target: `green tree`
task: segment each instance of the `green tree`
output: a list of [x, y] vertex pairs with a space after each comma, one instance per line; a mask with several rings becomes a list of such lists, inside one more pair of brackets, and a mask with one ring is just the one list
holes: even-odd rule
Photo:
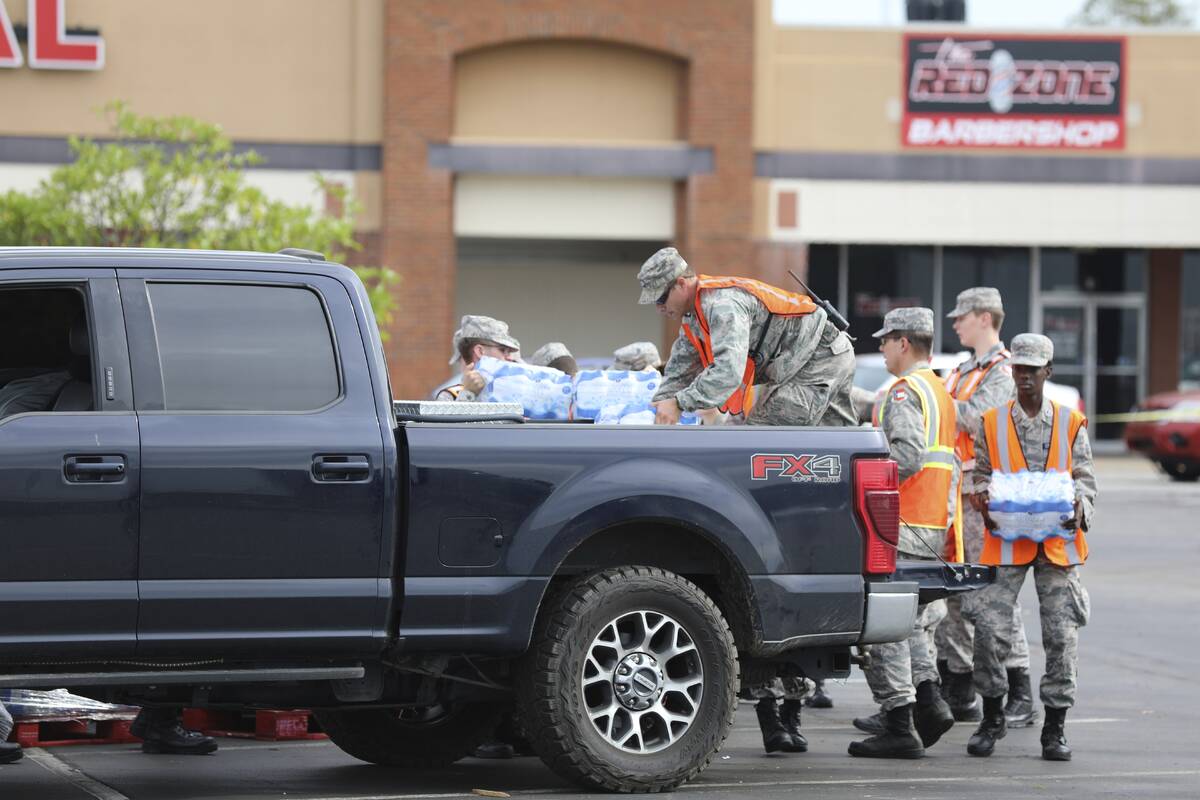
[[1192, 23], [1190, 12], [1175, 0], [1087, 0], [1082, 9], [1072, 20], [1075, 24], [1091, 26], [1142, 26], [1165, 27], [1188, 27]]
[[[71, 137], [72, 162], [57, 168], [30, 193], [11, 190], [0, 195], [0, 245], [119, 246], [243, 250], [271, 252], [290, 246], [317, 251], [338, 260], [360, 247], [353, 234], [357, 204], [347, 201], [344, 187], [329, 185], [316, 175], [316, 186], [337, 198], [333, 215], [269, 199], [262, 191], [246, 182], [245, 169], [263, 162], [255, 152], [237, 153], [219, 126], [184, 116], [160, 117], [138, 116], [123, 102], [111, 103], [103, 109], [111, 122], [112, 138], [108, 141]], [[355, 269], [366, 284], [380, 326], [385, 335], [394, 311], [392, 291], [399, 279], [393, 271], [376, 267], [360, 267]]]

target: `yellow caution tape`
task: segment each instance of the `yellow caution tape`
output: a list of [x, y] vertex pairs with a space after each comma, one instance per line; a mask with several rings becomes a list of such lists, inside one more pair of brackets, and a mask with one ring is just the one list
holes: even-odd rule
[[1171, 409], [1155, 411], [1147, 411], [1096, 415], [1088, 419], [1096, 423], [1115, 422], [1140, 422], [1163, 421], [1200, 421], [1200, 408], [1193, 409]]

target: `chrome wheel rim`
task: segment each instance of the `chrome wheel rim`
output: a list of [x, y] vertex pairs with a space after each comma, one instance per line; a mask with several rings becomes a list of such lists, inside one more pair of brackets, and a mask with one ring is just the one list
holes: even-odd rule
[[588, 648], [581, 672], [581, 690], [584, 707], [594, 729], [608, 744], [625, 753], [642, 755], [655, 753], [671, 746], [690, 730], [699, 711], [703, 694], [703, 664], [693, 638], [679, 622], [660, 611], [637, 610], [625, 613], [603, 626]]

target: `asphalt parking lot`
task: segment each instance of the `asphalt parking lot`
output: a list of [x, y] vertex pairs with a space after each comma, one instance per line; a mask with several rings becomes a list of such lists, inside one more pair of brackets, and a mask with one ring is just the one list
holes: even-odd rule
[[[920, 762], [857, 760], [845, 755], [848, 742], [860, 736], [848, 721], [875, 710], [861, 675], [831, 686], [835, 709], [805, 712], [803, 725], [811, 746], [807, 755], [763, 755], [751, 706], [741, 705], [734, 732], [707, 772], [680, 792], [714, 798], [803, 794], [825, 798], [1200, 798], [1200, 764], [1194, 732], [1200, 728], [1200, 645], [1195, 612], [1200, 605], [1200, 582], [1195, 578], [1200, 557], [1200, 484], [1173, 484], [1136, 459], [1103, 459], [1099, 465], [1100, 496], [1091, 558], [1082, 575], [1092, 599], [1092, 622], [1081, 632], [1080, 695], [1066, 730], [1076, 758], [1066, 765], [1041, 761], [1037, 728], [1010, 731], [990, 759], [974, 759], [964, 753], [972, 725], [957, 725]], [[72, 747], [30, 751], [23, 763], [0, 767], [0, 800], [258, 800], [396, 800], [468, 797], [477, 789], [506, 792], [514, 796], [561, 797], [581, 795], [533, 758], [496, 762], [468, 759], [439, 772], [399, 772], [361, 764], [326, 742], [272, 743], [228, 740], [216, 755], [203, 757], [147, 756], [131, 745]], [[1027, 582], [1022, 600], [1038, 675], [1042, 660], [1033, 586]]]

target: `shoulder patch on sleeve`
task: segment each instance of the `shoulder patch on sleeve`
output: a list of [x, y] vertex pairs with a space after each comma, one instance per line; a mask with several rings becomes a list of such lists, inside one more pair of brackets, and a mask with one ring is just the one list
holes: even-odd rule
[[892, 390], [891, 399], [894, 402], [904, 402], [908, 397], [908, 390], [904, 385], [900, 385]]

